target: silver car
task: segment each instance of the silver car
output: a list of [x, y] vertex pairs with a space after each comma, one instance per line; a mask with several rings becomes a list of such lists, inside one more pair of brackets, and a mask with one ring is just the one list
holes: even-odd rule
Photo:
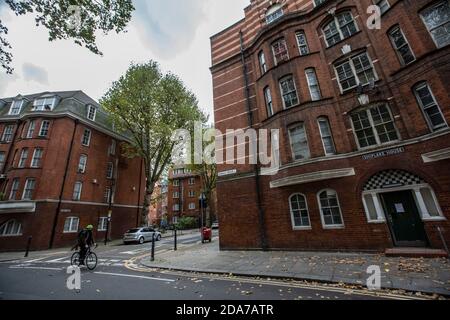
[[148, 241], [152, 241], [153, 237], [153, 233], [156, 241], [160, 241], [162, 236], [161, 237], [161, 233], [157, 231], [150, 227], [143, 227], [141, 228], [137, 228], [131, 229], [126, 232], [123, 237], [123, 240], [124, 244], [135, 242], [142, 244]]

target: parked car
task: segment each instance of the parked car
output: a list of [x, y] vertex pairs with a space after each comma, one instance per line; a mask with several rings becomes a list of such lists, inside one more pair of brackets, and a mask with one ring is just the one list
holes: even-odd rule
[[156, 241], [160, 241], [162, 236], [161, 237], [161, 233], [149, 227], [143, 227], [141, 228], [137, 228], [131, 229], [126, 232], [123, 237], [123, 240], [124, 244], [135, 242], [142, 244], [148, 241], [152, 241], [153, 237], [153, 234], [155, 234], [155, 239]]
[[211, 228], [214, 229], [219, 229], [219, 223], [218, 222], [214, 222], [213, 224], [212, 222]]

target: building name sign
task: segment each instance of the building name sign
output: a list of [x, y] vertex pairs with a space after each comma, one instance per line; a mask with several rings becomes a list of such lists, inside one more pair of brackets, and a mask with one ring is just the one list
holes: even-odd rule
[[377, 152], [369, 154], [362, 156], [363, 160], [372, 160], [374, 159], [386, 157], [400, 154], [405, 152], [405, 148], [404, 147], [401, 147], [393, 149]]
[[218, 173], [218, 176], [221, 177], [232, 175], [237, 173], [237, 170], [235, 169], [231, 170], [229, 170], [221, 172]]

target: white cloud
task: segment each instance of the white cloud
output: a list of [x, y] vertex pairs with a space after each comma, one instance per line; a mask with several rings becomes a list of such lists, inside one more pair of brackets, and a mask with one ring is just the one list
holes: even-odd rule
[[24, 63], [22, 67], [23, 77], [25, 81], [34, 81], [41, 84], [45, 85], [49, 84], [47, 71], [42, 68], [31, 63]]
[[[82, 90], [96, 100], [100, 99], [112, 83], [125, 73], [131, 61], [144, 62], [153, 59], [160, 62], [163, 70], [177, 74], [198, 97], [200, 106], [209, 114], [213, 114], [212, 82], [209, 68], [211, 64], [210, 49], [210, 36], [222, 30], [242, 18], [244, 7], [249, 4], [249, 0], [135, 0], [136, 11], [126, 33], [105, 35], [98, 34], [97, 43], [104, 56], [100, 57], [68, 40], [48, 41], [48, 31], [43, 27], [37, 28], [32, 15], [16, 17], [9, 9], [0, 13], [0, 17], [9, 29], [8, 39], [13, 47], [13, 66], [15, 70], [15, 78], [4, 75], [4, 71], [0, 69], [0, 97], [11, 96], [47, 91]], [[24, 78], [22, 68], [26, 63], [30, 63], [47, 73], [47, 77], [42, 72], [31, 81], [27, 72], [28, 78]]]
[[170, 60], [189, 47], [195, 37], [197, 30], [207, 17], [205, 11], [209, 1], [201, 0], [191, 0], [187, 1], [173, 0], [135, 0], [134, 3], [136, 9], [133, 16], [135, 25], [137, 29], [142, 42], [147, 47], [155, 54], [163, 59]]

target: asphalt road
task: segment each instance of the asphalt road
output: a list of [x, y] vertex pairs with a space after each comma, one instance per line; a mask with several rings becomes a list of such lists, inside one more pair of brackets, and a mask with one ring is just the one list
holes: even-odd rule
[[[69, 290], [66, 285], [68, 277], [67, 268], [70, 264], [70, 252], [64, 251], [58, 251], [42, 254], [34, 253], [28, 258], [0, 263], [0, 299], [10, 300], [15, 299], [45, 299], [96, 300], [103, 299], [114, 300], [118, 299], [123, 300], [245, 300], [356, 300], [379, 299], [401, 299], [406, 297], [391, 295], [377, 295], [371, 292], [350, 290], [341, 288], [334, 288], [318, 285], [308, 285], [297, 282], [286, 282], [251, 278], [229, 277], [213, 275], [204, 275], [154, 270], [138, 271], [128, 268], [127, 260], [149, 252], [152, 243], [142, 245], [121, 245], [102, 247], [97, 248], [96, 252], [99, 258], [99, 266], [93, 271], [81, 269], [81, 291]], [[166, 238], [156, 244], [156, 255], [161, 255], [173, 249], [173, 238]], [[199, 240], [199, 234], [180, 236], [178, 247], [184, 247], [195, 245]]]

